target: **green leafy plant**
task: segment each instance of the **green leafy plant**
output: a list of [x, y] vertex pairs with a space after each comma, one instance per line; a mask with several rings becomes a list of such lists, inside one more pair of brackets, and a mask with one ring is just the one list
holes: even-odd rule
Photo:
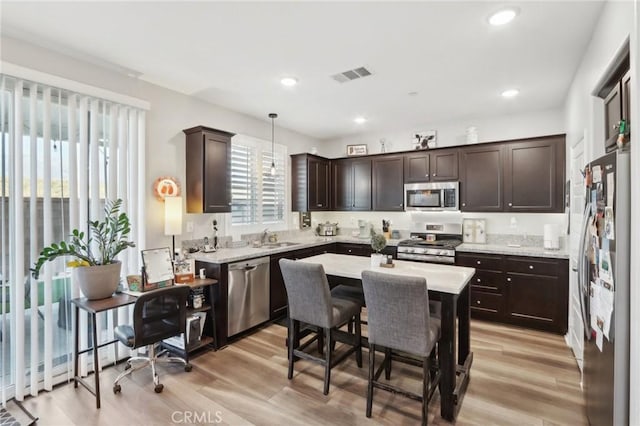
[[126, 213], [120, 211], [123, 202], [121, 198], [114, 201], [107, 200], [104, 210], [105, 216], [104, 221], [89, 221], [90, 234], [86, 235], [81, 231], [74, 229], [71, 234], [69, 243], [63, 241], [43, 248], [37, 261], [31, 270], [33, 278], [37, 279], [44, 264], [61, 256], [74, 256], [76, 260], [68, 264], [72, 266], [88, 266], [105, 265], [113, 263], [118, 254], [129, 247], [135, 247], [135, 243], [127, 240], [131, 229], [129, 219]]
[[372, 249], [376, 251], [376, 253], [378, 253], [383, 249], [386, 247], [386, 239], [383, 234], [377, 234], [373, 228], [371, 228], [371, 245]]

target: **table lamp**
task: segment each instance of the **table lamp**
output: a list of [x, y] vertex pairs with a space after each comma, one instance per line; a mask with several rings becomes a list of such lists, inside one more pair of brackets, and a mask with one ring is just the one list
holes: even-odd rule
[[165, 199], [165, 235], [172, 235], [172, 256], [175, 256], [175, 235], [181, 235], [182, 231], [182, 196], [167, 196]]

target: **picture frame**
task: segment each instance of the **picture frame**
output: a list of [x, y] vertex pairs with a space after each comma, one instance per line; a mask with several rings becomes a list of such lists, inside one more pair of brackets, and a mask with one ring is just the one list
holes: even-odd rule
[[175, 283], [182, 283], [193, 282], [195, 278], [195, 261], [192, 259], [182, 259], [180, 260], [175, 260], [174, 267]]
[[143, 250], [141, 252], [144, 269], [142, 291], [146, 291], [173, 285], [174, 275], [173, 264], [169, 247]]
[[367, 144], [357, 144], [353, 145], [347, 145], [346, 149], [347, 153], [347, 156], [356, 156], [367, 155]]

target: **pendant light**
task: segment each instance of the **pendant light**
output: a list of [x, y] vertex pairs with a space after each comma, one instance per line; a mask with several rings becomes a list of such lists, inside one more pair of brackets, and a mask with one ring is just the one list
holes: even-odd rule
[[274, 119], [278, 117], [279, 116], [275, 113], [269, 113], [269, 118], [271, 118], [272, 136], [272, 162], [270, 171], [272, 176], [276, 175], [275, 159], [274, 150]]

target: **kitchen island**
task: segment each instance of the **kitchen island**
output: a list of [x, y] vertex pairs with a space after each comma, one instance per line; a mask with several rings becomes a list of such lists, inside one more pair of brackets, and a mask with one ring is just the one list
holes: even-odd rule
[[[328, 253], [299, 260], [303, 262], [322, 264], [327, 275], [355, 280], [360, 280], [363, 271], [368, 270], [395, 275], [425, 277], [429, 292], [440, 299], [442, 305], [441, 320], [441, 336], [438, 346], [438, 353], [441, 375], [440, 386], [441, 416], [448, 421], [454, 421], [460, 407], [468, 384], [473, 355], [470, 349], [470, 341], [469, 328], [470, 324], [469, 283], [475, 272], [474, 268], [396, 260], [394, 268], [372, 267], [369, 258]], [[456, 341], [458, 346], [456, 363]], [[456, 319], [458, 324], [456, 338]]]

